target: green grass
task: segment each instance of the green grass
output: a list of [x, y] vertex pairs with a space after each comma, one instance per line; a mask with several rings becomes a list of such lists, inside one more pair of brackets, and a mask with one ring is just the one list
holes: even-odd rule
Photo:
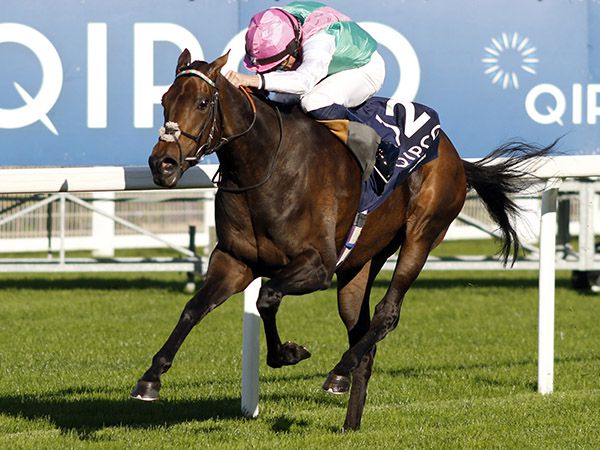
[[[546, 397], [536, 394], [537, 312], [537, 273], [504, 271], [500, 272], [424, 272], [406, 298], [399, 327], [379, 345], [361, 431], [343, 434], [338, 431], [344, 420], [347, 397], [329, 396], [319, 389], [325, 377], [346, 348], [345, 331], [337, 315], [334, 290], [285, 299], [278, 316], [282, 337], [308, 346], [314, 357], [296, 366], [276, 370], [266, 367], [262, 336], [260, 417], [251, 421], [240, 416], [242, 301], [237, 295], [209, 315], [189, 336], [169, 373], [163, 376], [162, 400], [154, 405], [128, 400], [129, 392], [173, 327], [188, 297], [180, 292], [186, 277], [182, 274], [145, 275], [117, 274], [93, 275], [0, 275], [0, 448], [316, 448], [600, 448], [600, 297], [571, 291], [568, 273], [557, 273], [555, 393]], [[374, 302], [384, 294], [390, 274], [380, 276], [373, 294]]]

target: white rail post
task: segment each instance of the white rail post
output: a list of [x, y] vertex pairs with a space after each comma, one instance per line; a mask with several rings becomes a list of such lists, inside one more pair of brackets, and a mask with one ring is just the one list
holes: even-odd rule
[[[204, 192], [205, 199], [203, 205], [203, 223], [205, 236], [208, 236], [207, 246], [205, 249], [204, 253], [208, 258], [216, 245], [216, 236], [215, 213], [215, 190], [211, 189]], [[206, 267], [202, 269], [206, 272]]]
[[[113, 257], [115, 250], [115, 221], [108, 217], [94, 211], [92, 214], [92, 230], [93, 248], [92, 255], [95, 257]], [[92, 195], [93, 201], [93, 205], [107, 214], [111, 216], [115, 216], [115, 192], [94, 192]]]
[[64, 193], [61, 193], [59, 198], [60, 212], [60, 226], [59, 237], [60, 241], [59, 246], [59, 262], [61, 265], [65, 264], [66, 248], [66, 198]]
[[259, 293], [261, 285], [261, 279], [257, 278], [247, 287], [244, 293], [243, 345], [242, 364], [242, 386], [241, 407], [243, 415], [250, 418], [257, 418], [259, 410], [259, 347], [260, 317], [256, 307], [256, 303]]
[[540, 225], [539, 302], [538, 337], [538, 393], [543, 394], [553, 393], [554, 360], [554, 326], [555, 304], [555, 268], [556, 234], [557, 228], [556, 219], [558, 188], [557, 180], [548, 180], [542, 196], [542, 207]]

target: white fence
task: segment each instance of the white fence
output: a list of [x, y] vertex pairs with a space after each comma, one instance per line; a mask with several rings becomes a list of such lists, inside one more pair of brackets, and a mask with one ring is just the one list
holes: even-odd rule
[[[126, 220], [178, 245], [187, 245], [189, 241], [189, 227], [193, 225], [197, 229], [196, 244], [201, 247], [208, 245], [204, 214], [207, 209], [212, 207], [213, 196], [212, 190], [204, 189], [187, 189], [189, 190], [85, 193], [72, 194], [76, 197]], [[67, 251], [91, 250], [97, 252], [100, 241], [109, 250], [109, 256], [117, 249], [157, 248], [156, 241], [138, 233], [134, 233], [130, 228], [113, 222], [73, 202], [67, 202], [65, 222], [65, 247]], [[60, 202], [57, 201], [14, 218], [0, 227], [0, 253], [33, 252], [58, 252], [60, 244], [58, 234], [62, 218], [60, 214]], [[0, 217], [11, 214], [16, 214], [46, 198], [50, 194], [5, 194], [0, 197]]]
[[[199, 247], [208, 246], [209, 240], [205, 219], [208, 211], [212, 211], [213, 191], [205, 189], [178, 189], [173, 191], [142, 191], [75, 193], [71, 194], [169, 241], [180, 246], [187, 245], [189, 238], [189, 225], [197, 228], [196, 243]], [[91, 250], [99, 254], [99, 242], [104, 247], [104, 256], [111, 256], [115, 249], [157, 248], [157, 242], [126, 227], [107, 220], [100, 215], [73, 202], [67, 202], [65, 208], [65, 237], [64, 248], [68, 251], [82, 251]], [[45, 252], [58, 252], [61, 244], [57, 236], [61, 224], [60, 203], [55, 202], [18, 216], [0, 226], [0, 253]], [[47, 198], [49, 194], [0, 194], [0, 217], [21, 212], [32, 205]], [[487, 233], [458, 221], [451, 228], [445, 239], [485, 239], [490, 237]], [[462, 213], [489, 227], [494, 225], [478, 199], [474, 194], [466, 202]], [[535, 211], [539, 210], [539, 200], [534, 200], [536, 204]], [[576, 215], [576, 202], [573, 209]]]
[[[0, 259], [0, 271], [7, 272], [61, 271], [66, 272], [129, 271], [168, 271], [189, 272], [187, 289], [193, 289], [193, 274], [202, 272], [202, 259], [195, 254], [196, 245], [207, 247], [209, 231], [214, 225], [213, 201], [209, 201], [204, 209], [205, 215], [195, 217], [201, 227], [194, 227], [188, 235], [182, 235], [187, 242], [153, 232], [136, 224], [142, 212], [139, 208], [127, 208], [132, 214], [131, 220], [124, 219], [115, 206], [115, 192], [126, 191], [155, 191], [164, 199], [175, 195], [192, 198], [193, 193], [161, 189], [155, 185], [147, 167], [82, 167], [78, 168], [36, 168], [0, 169], [0, 194], [43, 194], [33, 201], [14, 206], [4, 206], [0, 222], [1, 237], [0, 248], [6, 252], [20, 250], [41, 250], [36, 245], [44, 244], [48, 252], [48, 258], [36, 258]], [[123, 239], [129, 247], [156, 247], [167, 246], [179, 253], [179, 257], [142, 258], [138, 257], [113, 258], [115, 243]], [[208, 166], [203, 169], [195, 168], [186, 173], [179, 184], [182, 189], [202, 189], [204, 198], [210, 198], [213, 192], [211, 178], [217, 166]], [[28, 238], [9, 239], [7, 235], [19, 230], [19, 221], [25, 221], [27, 227], [35, 229], [46, 226], [46, 237], [37, 237], [31, 246]], [[85, 217], [88, 236], [69, 236], [69, 220]], [[161, 220], [191, 219], [196, 211], [162, 211]], [[66, 258], [67, 250], [85, 248], [94, 250], [92, 258]], [[118, 227], [129, 230], [129, 234], [118, 236]], [[84, 199], [74, 193], [93, 192]], [[66, 214], [68, 206], [76, 214], [70, 217]], [[52, 255], [52, 251], [59, 251], [58, 259]], [[58, 209], [57, 217], [52, 217], [52, 211]], [[58, 229], [58, 237], [51, 234], [54, 229]], [[41, 210], [46, 216], [40, 220], [39, 214]], [[198, 240], [195, 232], [196, 228], [200, 230]], [[79, 211], [86, 211], [86, 216]]]
[[[52, 209], [38, 208], [25, 215], [10, 221], [6, 220], [7, 216], [21, 212], [36, 201], [43, 201], [46, 194], [66, 193], [101, 205], [101, 209], [115, 210], [118, 216], [158, 234], [168, 234], [177, 239], [187, 236], [186, 227], [190, 224], [200, 225], [204, 232], [212, 223], [212, 203], [206, 208], [198, 208], [199, 200], [212, 198], [211, 191], [205, 189], [213, 186], [210, 180], [216, 169], [216, 165], [206, 165], [201, 168], [194, 168], [187, 172], [176, 190], [159, 189], [153, 182], [147, 167], [15, 168], [0, 169], [0, 194], [5, 194], [0, 201], [0, 211], [4, 211], [2, 223], [6, 224], [0, 231], [4, 243], [0, 247], [0, 252], [9, 252], [15, 249], [38, 251], [47, 249], [44, 235], [50, 226], [58, 229], [60, 214], [55, 213], [53, 218], [49, 217], [52, 213]], [[93, 222], [101, 216], [76, 205], [66, 208], [65, 229], [69, 249], [95, 249], [94, 244], [89, 244], [96, 228]], [[132, 243], [117, 242], [117, 248], [126, 248], [139, 245], [143, 247], [151, 245], [146, 241]], [[115, 229], [115, 237], [129, 234], [117, 225]], [[167, 215], [161, 204], [171, 201]], [[37, 238], [38, 242], [27, 244], [27, 239]], [[103, 199], [107, 204], [116, 203], [116, 208], [105, 205]], [[189, 192], [194, 187], [201, 190]], [[28, 196], [19, 196], [15, 194], [28, 194]], [[32, 198], [32, 194], [38, 194], [37, 198]], [[172, 209], [174, 203], [177, 210]]]

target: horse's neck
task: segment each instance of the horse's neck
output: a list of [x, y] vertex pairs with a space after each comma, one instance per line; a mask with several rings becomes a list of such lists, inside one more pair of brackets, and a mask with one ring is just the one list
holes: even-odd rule
[[[269, 167], [276, 153], [281, 134], [276, 113], [267, 105], [255, 99], [253, 99], [256, 109], [256, 121], [250, 130], [245, 134], [231, 141], [218, 151], [218, 156], [224, 177], [233, 181], [240, 185], [247, 185], [257, 183]], [[223, 122], [223, 137], [234, 136], [246, 130], [252, 122], [253, 118], [252, 106], [249, 100], [242, 92], [230, 85], [226, 85], [220, 89], [224, 91], [221, 97], [222, 105], [221, 110]]]

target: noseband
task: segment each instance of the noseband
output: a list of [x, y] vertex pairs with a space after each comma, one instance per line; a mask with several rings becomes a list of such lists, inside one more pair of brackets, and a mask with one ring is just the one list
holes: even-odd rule
[[[213, 88], [214, 90], [210, 103], [211, 107], [211, 118], [206, 122], [199, 132], [195, 135], [180, 129], [178, 123], [169, 121], [159, 130], [159, 140], [166, 142], [175, 142], [178, 146], [180, 157], [179, 163], [182, 164], [184, 160], [189, 162], [198, 163], [202, 156], [212, 154], [229, 142], [246, 134], [252, 129], [256, 121], [257, 112], [255, 104], [245, 87], [240, 87], [248, 99], [252, 108], [253, 116], [251, 123], [243, 132], [227, 137], [221, 136], [218, 142], [213, 146], [213, 142], [217, 128], [217, 118], [219, 114], [219, 90], [214, 81], [199, 70], [189, 69], [180, 71], [176, 76], [175, 80], [184, 76], [192, 76], [199, 77]], [[195, 142], [199, 146], [193, 156], [183, 158], [183, 151], [179, 139], [181, 135]], [[201, 140], [209, 123], [211, 123], [211, 125], [206, 142], [201, 144]]]

